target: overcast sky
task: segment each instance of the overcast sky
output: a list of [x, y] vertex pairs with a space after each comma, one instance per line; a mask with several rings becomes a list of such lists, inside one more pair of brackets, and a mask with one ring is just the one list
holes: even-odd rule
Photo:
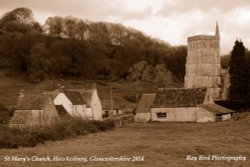
[[36, 20], [43, 24], [48, 17], [53, 16], [72, 16], [93, 21], [103, 21], [121, 23], [126, 26], [132, 27], [141, 31], [152, 37], [161, 39], [173, 45], [186, 45], [186, 40], [188, 36], [200, 34], [208, 34], [213, 35], [215, 30], [215, 24], [218, 20], [220, 29], [221, 41], [221, 54], [229, 53], [232, 49], [236, 37], [243, 40], [245, 47], [250, 48], [250, 0], [0, 0], [0, 16], [5, 13], [18, 7], [29, 7], [34, 13]]

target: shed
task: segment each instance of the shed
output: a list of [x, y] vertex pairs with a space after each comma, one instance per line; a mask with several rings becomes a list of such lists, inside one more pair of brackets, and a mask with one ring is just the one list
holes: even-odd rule
[[197, 122], [210, 122], [223, 121], [231, 119], [232, 114], [236, 111], [231, 110], [216, 104], [202, 104], [200, 105], [199, 106], [199, 112], [197, 114]]

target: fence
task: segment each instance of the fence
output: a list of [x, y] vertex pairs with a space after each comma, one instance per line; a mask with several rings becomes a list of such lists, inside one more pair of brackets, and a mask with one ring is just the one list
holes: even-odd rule
[[119, 115], [116, 115], [109, 119], [111, 119], [115, 121], [115, 127], [122, 127], [124, 125], [134, 122], [134, 115], [132, 114], [123, 114]]

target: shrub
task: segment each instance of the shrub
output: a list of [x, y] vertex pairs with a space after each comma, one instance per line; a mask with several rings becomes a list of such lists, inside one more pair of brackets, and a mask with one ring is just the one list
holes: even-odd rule
[[49, 141], [62, 140], [62, 139], [75, 137], [80, 135], [84, 135], [90, 133], [95, 133], [99, 131], [104, 131], [114, 129], [115, 125], [114, 121], [110, 120], [100, 121], [92, 121], [84, 120], [77, 118], [68, 117], [66, 118], [60, 119], [56, 121], [50, 126], [44, 127], [32, 127], [28, 128], [20, 129], [5, 127], [4, 126], [0, 127], [0, 148], [8, 148], [29, 147], [33, 147], [40, 143], [44, 143], [45, 141]]

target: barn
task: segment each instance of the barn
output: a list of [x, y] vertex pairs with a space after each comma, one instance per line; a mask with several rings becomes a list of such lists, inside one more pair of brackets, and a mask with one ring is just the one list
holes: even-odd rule
[[159, 88], [156, 94], [156, 98], [151, 106], [151, 121], [161, 121], [184, 122], [211, 122], [220, 121], [231, 119], [231, 116], [234, 111], [228, 109], [218, 105], [213, 102], [212, 96], [208, 92], [206, 88], [173, 88], [169, 89], [165, 88]]

